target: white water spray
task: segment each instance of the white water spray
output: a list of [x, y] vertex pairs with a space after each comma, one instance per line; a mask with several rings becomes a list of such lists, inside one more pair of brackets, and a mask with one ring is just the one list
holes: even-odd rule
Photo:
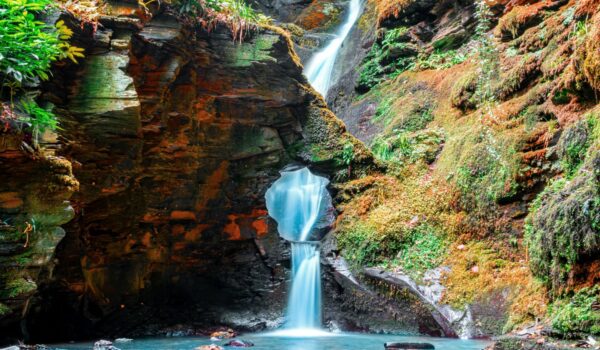
[[314, 55], [307, 64], [304, 72], [309, 81], [314, 88], [325, 97], [330, 87], [333, 68], [341, 46], [359, 17], [361, 12], [361, 0], [350, 0], [349, 14], [346, 20], [340, 28], [335, 37], [328, 45]]

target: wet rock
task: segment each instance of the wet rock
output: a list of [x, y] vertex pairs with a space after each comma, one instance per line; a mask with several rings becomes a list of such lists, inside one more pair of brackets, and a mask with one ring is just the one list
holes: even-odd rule
[[203, 345], [195, 348], [195, 350], [223, 350], [224, 348], [215, 344], [211, 344], [209, 345]]
[[19, 135], [0, 134], [0, 172], [2, 179], [0, 183], [0, 305], [3, 311], [0, 320], [0, 344], [10, 343], [17, 339], [24, 339], [18, 332], [21, 312], [35, 294], [42, 278], [48, 273], [52, 273], [54, 266], [53, 256], [58, 245], [66, 234], [61, 226], [74, 218], [74, 210], [68, 200], [78, 188], [78, 183], [73, 176], [70, 162], [63, 158], [38, 154], [34, 157], [22, 151], [18, 145], [21, 141]]
[[325, 263], [324, 270], [324, 308], [323, 313], [326, 323], [333, 324], [344, 330], [363, 331], [381, 333], [392, 333], [400, 331], [404, 334], [440, 336], [454, 336], [454, 332], [438, 314], [432, 315], [431, 307], [405, 289], [395, 288], [391, 298], [391, 293], [383, 287], [381, 282], [371, 283], [363, 276], [355, 275], [350, 268], [349, 264], [339, 254], [334, 236], [330, 233], [321, 244], [322, 259]]
[[115, 343], [128, 343], [133, 341], [133, 339], [129, 338], [117, 338], [116, 340], [115, 338]]
[[[57, 340], [90, 337], [127, 328], [130, 337], [158, 334], [185, 335], [177, 330], [167, 333], [161, 331], [180, 323], [202, 328], [219, 324], [242, 330], [260, 330], [275, 326], [282, 316], [286, 298], [289, 255], [265, 209], [264, 194], [284, 166], [295, 161], [315, 165], [328, 175], [349, 168], [338, 159], [345, 144], [352, 144], [357, 155], [352, 165], [353, 175], [373, 159], [368, 150], [345, 131], [345, 126], [328, 110], [320, 97], [308, 87], [300, 64], [287, 37], [277, 29], [250, 31], [242, 43], [232, 40], [230, 29], [220, 25], [209, 32], [188, 25], [165, 12], [128, 27], [104, 20], [105, 30], [113, 30], [115, 35], [98, 38], [99, 50], [94, 50], [93, 37], [82, 46], [91, 48], [82, 63], [58, 74], [48, 84], [48, 90], [65, 92], [51, 95], [61, 113], [61, 135], [70, 143], [60, 150], [79, 165], [75, 171], [83, 186], [74, 200], [83, 211], [68, 225], [66, 239], [57, 257], [59, 264], [27, 316], [28, 332], [34, 337]], [[106, 48], [106, 41], [128, 40], [117, 47]], [[151, 317], [158, 312], [165, 317]], [[149, 324], [148, 319], [161, 324]]]
[[230, 329], [229, 329], [225, 331], [219, 331], [213, 332], [210, 336], [212, 340], [214, 338], [219, 339], [229, 339], [233, 338], [237, 336], [237, 334], [234, 330]]
[[116, 347], [114, 347], [112, 342], [107, 340], [100, 340], [96, 342], [95, 341], [93, 348], [93, 350], [121, 350]]
[[419, 48], [413, 44], [400, 44], [398, 45], [394, 45], [390, 47], [387, 54], [385, 58], [385, 62], [392, 61], [404, 57], [415, 56], [418, 52]]
[[226, 343], [225, 346], [234, 347], [251, 347], [255, 345], [252, 342], [246, 341], [239, 339], [235, 339]]

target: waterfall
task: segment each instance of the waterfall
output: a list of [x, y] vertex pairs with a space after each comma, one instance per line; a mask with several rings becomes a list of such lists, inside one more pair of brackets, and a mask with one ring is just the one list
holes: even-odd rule
[[321, 50], [312, 56], [307, 65], [304, 73], [313, 87], [325, 97], [330, 87], [333, 68], [341, 46], [359, 17], [361, 12], [361, 0], [350, 0], [349, 14], [346, 20], [340, 28], [335, 37], [330, 43]]
[[292, 279], [288, 303], [285, 328], [293, 335], [308, 335], [321, 327], [321, 287], [319, 242], [309, 241], [315, 225], [328, 216], [328, 212], [331, 207], [331, 198], [326, 188], [329, 183], [327, 179], [313, 174], [306, 168], [296, 170], [290, 171], [282, 171], [282, 176], [270, 187], [265, 196], [268, 211], [270, 216], [277, 221], [278, 231], [283, 238], [291, 242], [292, 258]]
[[330, 181], [322, 177], [313, 175], [306, 167], [295, 171], [283, 171], [282, 175], [266, 193], [267, 209], [269, 213], [278, 223], [278, 231], [282, 237], [289, 241], [306, 241], [317, 220], [324, 215], [323, 211], [327, 209], [328, 205], [327, 200], [330, 200], [326, 187]]
[[320, 269], [320, 253], [318, 245], [310, 242], [292, 242], [292, 285], [288, 304], [286, 328], [293, 329], [314, 329], [321, 327], [321, 292]]

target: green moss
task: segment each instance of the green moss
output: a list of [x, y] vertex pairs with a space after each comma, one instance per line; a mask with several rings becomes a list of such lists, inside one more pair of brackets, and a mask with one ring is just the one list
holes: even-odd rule
[[426, 55], [419, 55], [419, 56], [415, 64], [415, 69], [418, 70], [434, 69], [435, 70], [446, 69], [451, 67], [457, 64], [463, 63], [467, 59], [467, 55], [459, 51], [455, 50], [436, 50], [430, 54]]
[[541, 61], [537, 54], [526, 54], [513, 64], [510, 69], [502, 73], [499, 81], [494, 83], [494, 95], [498, 97], [501, 100], [506, 100], [515, 93], [523, 89], [529, 83], [534, 80], [537, 75], [541, 73], [540, 69], [541, 65]]
[[236, 67], [247, 67], [255, 62], [266, 61], [277, 61], [269, 54], [274, 44], [280, 40], [279, 35], [261, 34], [256, 37], [252, 42], [243, 42], [237, 45], [232, 45], [231, 50], [232, 54], [227, 56], [232, 58], [232, 64]]
[[356, 138], [346, 132], [345, 126], [330, 110], [326, 108], [323, 100], [316, 100], [309, 108], [308, 117], [304, 124], [305, 146], [300, 146], [301, 153], [297, 155], [306, 161], [310, 161], [318, 164], [321, 168], [337, 175], [333, 176], [337, 179], [350, 176], [358, 176], [367, 172], [374, 166], [372, 153]]
[[473, 109], [477, 106], [478, 102], [475, 96], [477, 88], [478, 75], [474, 72], [469, 72], [461, 76], [456, 82], [452, 88], [451, 93], [451, 100], [452, 106], [460, 109], [464, 111], [468, 110]]
[[586, 156], [587, 152], [594, 140], [594, 134], [596, 129], [599, 129], [598, 124], [597, 116], [592, 114], [589, 117], [582, 120], [566, 130], [558, 145], [558, 152], [561, 159], [561, 165], [567, 176], [573, 176], [582, 164]]
[[338, 235], [338, 245], [343, 251], [345, 257], [352, 263], [359, 266], [366, 266], [373, 265], [385, 259], [386, 251], [392, 243], [387, 237], [382, 237], [377, 234], [375, 227], [363, 222], [357, 222], [341, 234]]
[[367, 92], [382, 81], [388, 78], [392, 78], [397, 76], [401, 73], [414, 67], [416, 57], [416, 50], [413, 45], [408, 43], [407, 29], [404, 27], [399, 27], [385, 32], [381, 39], [374, 43], [361, 65], [361, 69], [356, 89], [360, 92]]
[[[481, 141], [468, 150], [464, 163], [458, 166], [455, 179], [458, 189], [462, 192], [462, 197], [461, 201], [466, 210], [474, 210], [478, 208], [482, 209], [491, 206], [500, 199], [509, 197], [516, 192], [516, 183], [514, 180], [518, 166], [515, 155], [516, 152], [514, 148], [503, 149], [500, 147], [491, 148], [487, 141]], [[503, 153], [498, 153], [499, 149]]]
[[35, 282], [26, 279], [22, 277], [14, 277], [8, 281], [6, 285], [6, 289], [2, 291], [2, 297], [7, 298], [14, 298], [27, 293], [34, 291], [37, 287]]
[[338, 235], [338, 243], [344, 254], [354, 265], [363, 266], [383, 265], [389, 267], [399, 266], [414, 277], [421, 276], [423, 272], [438, 266], [443, 260], [446, 252], [447, 244], [442, 231], [426, 223], [412, 228], [407, 227], [402, 231], [382, 235], [378, 234], [377, 229], [370, 224], [358, 221], [350, 229]]
[[2, 317], [9, 314], [11, 311], [11, 309], [9, 307], [2, 303], [0, 303], [0, 317]]
[[402, 131], [395, 135], [388, 137], [379, 136], [374, 139], [371, 148], [372, 152], [379, 160], [392, 163], [399, 166], [420, 161], [424, 161], [430, 163], [434, 161], [441, 145], [445, 138], [441, 130], [433, 129], [429, 129], [413, 132]]
[[394, 265], [401, 266], [403, 270], [416, 279], [420, 278], [424, 272], [440, 265], [443, 261], [447, 251], [447, 242], [442, 232], [434, 227], [424, 224], [412, 230], [407, 240], [402, 245], [393, 263]]
[[354, 144], [350, 142], [346, 142], [343, 146], [340, 157], [343, 165], [350, 166], [355, 157], [355, 153]]
[[[566, 177], [554, 181], [541, 192], [531, 206], [529, 215], [526, 220], [525, 233], [525, 241], [528, 247], [532, 271], [549, 285], [555, 294], [560, 294], [565, 288], [567, 282], [574, 283], [572, 272], [575, 267], [600, 254], [600, 171], [600, 145], [597, 140], [592, 141], [598, 134], [597, 120], [587, 119], [576, 124], [565, 131], [559, 143], [559, 153], [564, 158], [562, 163], [566, 168]], [[588, 118], [598, 118], [595, 114]]]
[[432, 46], [437, 50], [443, 50], [455, 48], [461, 44], [461, 41], [455, 36], [449, 35], [432, 43]]
[[385, 135], [393, 135], [405, 132], [412, 132], [422, 130], [434, 119], [433, 112], [435, 108], [434, 101], [435, 97], [427, 87], [420, 86], [406, 90], [389, 84], [383, 84], [372, 90], [369, 94], [377, 100], [378, 102], [373, 122], [381, 124], [385, 127]]
[[382, 161], [390, 161], [394, 158], [393, 146], [389, 139], [381, 137], [376, 137], [373, 141], [371, 147], [372, 152], [376, 158]]
[[556, 91], [555, 91], [553, 96], [552, 97], [552, 101], [554, 104], [561, 105], [569, 103], [572, 97], [572, 94], [570, 90], [566, 89], [560, 89]]
[[403, 41], [405, 41], [409, 38], [406, 36], [408, 32], [408, 28], [404, 27], [397, 27], [399, 28], [390, 29], [386, 31], [381, 43], [384, 48], [388, 48], [393, 45], [397, 43]]
[[590, 288], [584, 288], [575, 293], [570, 297], [563, 297], [555, 301], [551, 306], [549, 310], [553, 329], [558, 332], [567, 337], [579, 337], [581, 333], [586, 334], [600, 335], [600, 310], [594, 307], [600, 303], [600, 286], [597, 285]]

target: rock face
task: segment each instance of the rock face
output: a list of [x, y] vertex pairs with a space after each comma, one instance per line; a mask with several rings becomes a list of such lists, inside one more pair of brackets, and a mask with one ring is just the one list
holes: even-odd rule
[[176, 324], [186, 324], [185, 335], [215, 324], [226, 324], [239, 329], [257, 330], [278, 325], [284, 308], [289, 256], [265, 210], [264, 194], [282, 167], [294, 161], [309, 164], [319, 172], [339, 176], [358, 173], [373, 160], [362, 144], [352, 137], [307, 84], [288, 38], [279, 29], [251, 31], [243, 42], [234, 42], [227, 27], [219, 25], [210, 32], [188, 26], [166, 13], [157, 13], [146, 23], [118, 9], [124, 4], [112, 2], [112, 13], [123, 16], [101, 18], [102, 27], [91, 37], [83, 31], [78, 38], [88, 50], [83, 64], [55, 73], [56, 78], [47, 87], [45, 97], [54, 102], [61, 117], [62, 154], [77, 164], [74, 173], [81, 183], [81, 190], [72, 198], [79, 215], [65, 227], [67, 234], [56, 254], [58, 263], [53, 276], [44, 283], [23, 324], [33, 341], [47, 341], [118, 335], [166, 334]]
[[[465, 1], [374, 1], [376, 8], [370, 22], [377, 26], [369, 41], [366, 36], [353, 38], [354, 42], [345, 44], [353, 53], [371, 45], [369, 55], [358, 65], [351, 56], [342, 59], [339, 66], [353, 67], [328, 94], [329, 104], [354, 135], [371, 146], [380, 159], [405, 162], [403, 154], [392, 155], [399, 134], [413, 139], [412, 157], [419, 158], [421, 140], [427, 139], [426, 166], [403, 163], [401, 181], [408, 184], [405, 201], [394, 198], [372, 201], [370, 195], [353, 194], [356, 206], [341, 212], [337, 233], [341, 243], [357, 237], [351, 234], [358, 232], [369, 242], [395, 235], [402, 229], [380, 221], [397, 210], [385, 208], [410, 208], [397, 222], [408, 227], [422, 218], [435, 223], [447, 211], [454, 218], [441, 224], [444, 231], [458, 233], [457, 251], [466, 241], [479, 242], [500, 252], [505, 260], [523, 265], [513, 270], [527, 272], [517, 282], [508, 280], [502, 287], [488, 288], [489, 283], [471, 284], [472, 299], [460, 300], [461, 287], [472, 281], [470, 274], [462, 274], [466, 283], [450, 278], [440, 281], [448, 289], [440, 303], [467, 306], [458, 327], [472, 329], [466, 336], [481, 337], [497, 335], [546, 314], [546, 292], [528, 283], [535, 275], [546, 282], [546, 287], [556, 295], [598, 284], [598, 211], [597, 136], [590, 137], [598, 119], [598, 85], [588, 72], [596, 71], [597, 31], [585, 32], [574, 46], [569, 35], [579, 20], [592, 28], [598, 22], [597, 1], [578, 3], [559, 0], [542, 2], [512, 1], [478, 2], [490, 5], [489, 10]], [[493, 68], [472, 54], [479, 40], [473, 33], [483, 29], [492, 35], [498, 74], [482, 79], [481, 72]], [[452, 196], [440, 201], [435, 196], [429, 203], [447, 203], [448, 207], [435, 211], [416, 208], [428, 194], [413, 193], [413, 188], [426, 188], [429, 182], [433, 193], [453, 192]], [[376, 243], [373, 249], [382, 249], [370, 264], [389, 264], [403, 249]], [[485, 277], [477, 265], [464, 268], [452, 258], [438, 266], [449, 271], [446, 276], [460, 276], [463, 270]], [[484, 82], [491, 88], [494, 99], [493, 107], [486, 111], [475, 97], [478, 83]], [[483, 169], [489, 152], [502, 161], [512, 174], [500, 180], [498, 168]], [[472, 141], [481, 130], [490, 127], [489, 140]], [[515, 298], [516, 293], [524, 293], [522, 287], [532, 286], [531, 299]], [[360, 261], [363, 257], [344, 246], [346, 257]], [[496, 185], [498, 190], [485, 198], [473, 194], [492, 190]], [[477, 118], [483, 115], [494, 120], [492, 127]], [[394, 287], [395, 282], [381, 277], [379, 283]], [[361, 254], [372, 247], [365, 243], [358, 249]], [[402, 263], [388, 269], [402, 269], [410, 264]], [[490, 23], [477, 19], [487, 12]], [[470, 176], [457, 175], [467, 168]], [[452, 300], [452, 289], [460, 290]], [[358, 226], [343, 226], [345, 221]], [[388, 232], [381, 227], [394, 227]]]
[[426, 300], [416, 288], [405, 283], [393, 283], [379, 276], [374, 278], [367, 272], [357, 275], [353, 273], [343, 257], [339, 256], [339, 252], [334, 236], [330, 234], [325, 238], [322, 249], [323, 259], [325, 263], [324, 294], [325, 322], [333, 329], [340, 328], [346, 330], [413, 335], [422, 335], [456, 337], [457, 334], [450, 323], [435, 306]]
[[[373, 74], [375, 78], [391, 74], [396, 69], [395, 65], [401, 65], [405, 62], [412, 61], [420, 54], [456, 48], [469, 39], [469, 35], [473, 30], [473, 3], [461, 1], [400, 1], [380, 2], [374, 1], [367, 4], [358, 26], [354, 28], [348, 41], [340, 51], [339, 64], [328, 100], [329, 107], [348, 125], [349, 131], [364, 142], [371, 142], [376, 135], [382, 133], [382, 127], [370, 122], [375, 118], [376, 104], [368, 99], [361, 99], [357, 92], [364, 93], [372, 86], [364, 86], [364, 72], [374, 68], [365, 63], [369, 61], [378, 61], [378, 66]], [[394, 35], [397, 42], [381, 50], [380, 56], [373, 58], [375, 50], [395, 28], [407, 29], [402, 35]]]
[[367, 25], [364, 23], [376, 23], [375, 10], [373, 2], [367, 2], [362, 15], [350, 33], [345, 43], [340, 49], [337, 63], [332, 76], [332, 83], [328, 97], [328, 105], [348, 126], [351, 133], [362, 140], [371, 140], [373, 135], [382, 130], [369, 121], [375, 113], [375, 106], [368, 101], [355, 103], [357, 95], [355, 86], [360, 74], [360, 65], [367, 55], [377, 36], [375, 25]]
[[54, 264], [52, 257], [56, 247], [66, 233], [59, 225], [66, 223], [74, 216], [74, 212], [68, 200], [72, 193], [78, 189], [78, 183], [71, 173], [71, 163], [62, 158], [42, 154], [32, 155], [21, 150], [21, 139], [18, 135], [0, 134], [0, 172], [2, 179], [0, 186], [0, 326], [3, 331], [0, 342], [5, 341], [4, 337], [19, 333], [18, 321], [22, 311], [27, 309], [29, 300], [36, 290], [40, 281], [52, 272]]

